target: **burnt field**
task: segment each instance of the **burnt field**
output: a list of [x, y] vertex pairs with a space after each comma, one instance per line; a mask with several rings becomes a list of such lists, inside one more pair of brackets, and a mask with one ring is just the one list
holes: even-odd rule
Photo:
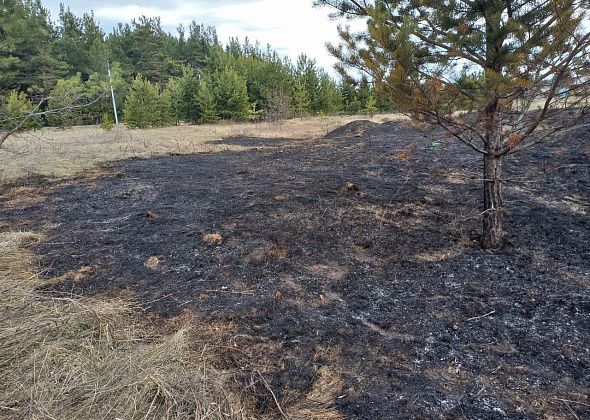
[[[245, 146], [251, 150], [129, 160], [107, 166], [102, 176], [42, 186], [48, 198], [12, 205], [16, 193], [7, 190], [0, 204], [0, 218], [14, 225], [47, 231], [47, 238], [38, 248], [50, 276], [63, 279], [55, 288], [61, 292], [91, 295], [124, 293], [133, 295], [151, 315], [173, 318], [192, 312], [228, 350], [227, 362], [243, 368], [245, 384], [253, 371], [262, 374], [281, 405], [296, 404], [301, 395], [311, 396], [335, 416], [363, 419], [421, 418], [590, 418], [590, 134], [587, 128], [569, 131], [560, 142], [542, 145], [525, 154], [507, 158], [505, 196], [508, 245], [502, 251], [488, 252], [479, 249], [481, 190], [481, 156], [437, 131], [420, 131], [401, 121], [379, 125], [359, 121], [318, 140], [231, 138], [221, 144]], [[268, 395], [260, 400], [261, 411], [275, 410], [276, 403]]]

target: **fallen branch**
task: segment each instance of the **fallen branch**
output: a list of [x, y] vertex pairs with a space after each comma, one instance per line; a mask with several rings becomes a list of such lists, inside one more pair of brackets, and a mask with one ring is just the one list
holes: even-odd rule
[[489, 316], [497, 312], [494, 310], [491, 311], [483, 315], [470, 318], [465, 321], [472, 321], [484, 318], [485, 317]]
[[232, 294], [245, 295], [253, 296], [256, 294], [252, 291], [242, 291], [228, 290], [218, 289], [215, 289], [211, 290], [202, 290], [201, 293], [228, 293]]
[[554, 397], [551, 399], [558, 401], [567, 403], [571, 403], [588, 407], [590, 407], [590, 404], [578, 401], [566, 399], [558, 398], [559, 397]]

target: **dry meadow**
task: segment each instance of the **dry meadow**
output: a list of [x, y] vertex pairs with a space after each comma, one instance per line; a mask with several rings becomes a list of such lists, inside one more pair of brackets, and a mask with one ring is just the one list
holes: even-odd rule
[[[85, 171], [103, 163], [135, 157], [145, 158], [170, 154], [210, 153], [231, 150], [237, 151], [251, 149], [245, 146], [220, 144], [214, 141], [233, 137], [278, 138], [301, 140], [311, 140], [319, 138], [336, 128], [358, 119], [358, 116], [330, 116], [328, 117], [313, 117], [272, 122], [246, 123], [221, 122], [213, 125], [192, 126], [188, 125], [139, 130], [128, 128], [122, 125], [107, 131], [97, 126], [82, 126], [65, 129], [49, 128], [19, 134], [8, 140], [4, 150], [0, 151], [0, 184], [13, 184], [21, 180], [33, 179], [44, 177], [61, 179], [79, 175]], [[383, 114], [369, 119], [376, 122], [382, 122], [405, 118], [396, 114]]]

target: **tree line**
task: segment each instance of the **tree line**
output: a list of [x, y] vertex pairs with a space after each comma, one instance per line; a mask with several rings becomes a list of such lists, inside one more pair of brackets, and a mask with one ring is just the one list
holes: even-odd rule
[[[27, 119], [25, 128], [103, 123], [108, 126], [113, 118], [108, 67], [112, 72], [112, 83], [120, 118], [130, 126], [143, 127], [185, 123], [208, 123], [223, 119], [240, 120], [275, 119], [316, 114], [353, 113], [365, 112], [371, 114], [392, 108], [386, 95], [379, 95], [366, 78], [337, 82], [306, 55], [299, 56], [295, 62], [281, 56], [269, 46], [262, 48], [259, 43], [232, 38], [224, 45], [220, 42], [215, 28], [194, 22], [186, 27], [179, 25], [176, 34], [170, 34], [163, 29], [160, 18], [143, 16], [128, 23], [120, 23], [108, 34], [103, 31], [91, 12], [78, 16], [62, 5], [56, 23], [39, 0], [5, 0], [0, 8], [0, 87], [2, 123], [5, 129], [31, 110], [62, 109], [59, 113], [43, 113]], [[85, 106], [67, 106], [74, 103]]]

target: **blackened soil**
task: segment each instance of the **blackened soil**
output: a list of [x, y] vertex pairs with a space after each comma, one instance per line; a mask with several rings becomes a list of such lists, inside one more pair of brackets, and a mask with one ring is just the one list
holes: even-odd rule
[[[505, 170], [506, 225], [508, 245], [499, 252], [484, 252], [477, 246], [481, 207], [481, 159], [476, 153], [436, 132], [416, 131], [402, 122], [374, 128], [357, 136], [284, 146], [284, 141], [243, 140], [248, 144], [267, 146], [258, 150], [126, 161], [112, 168], [120, 175], [65, 185], [44, 202], [24, 209], [3, 211], [0, 216], [53, 226], [41, 249], [52, 276], [78, 272], [91, 273], [60, 285], [61, 289], [90, 295], [130, 288], [149, 309], [170, 317], [190, 309], [212, 325], [232, 324], [231, 345], [247, 354], [259, 347], [276, 367], [266, 378], [281, 402], [295, 392], [308, 393], [323, 366], [339, 378], [331, 403], [344, 417], [363, 419], [423, 418], [537, 418], [545, 416], [590, 418], [590, 218], [590, 142], [587, 128], [568, 133], [564, 142], [540, 146], [528, 154], [508, 158]], [[221, 234], [220, 238], [202, 241], [205, 234]]]

